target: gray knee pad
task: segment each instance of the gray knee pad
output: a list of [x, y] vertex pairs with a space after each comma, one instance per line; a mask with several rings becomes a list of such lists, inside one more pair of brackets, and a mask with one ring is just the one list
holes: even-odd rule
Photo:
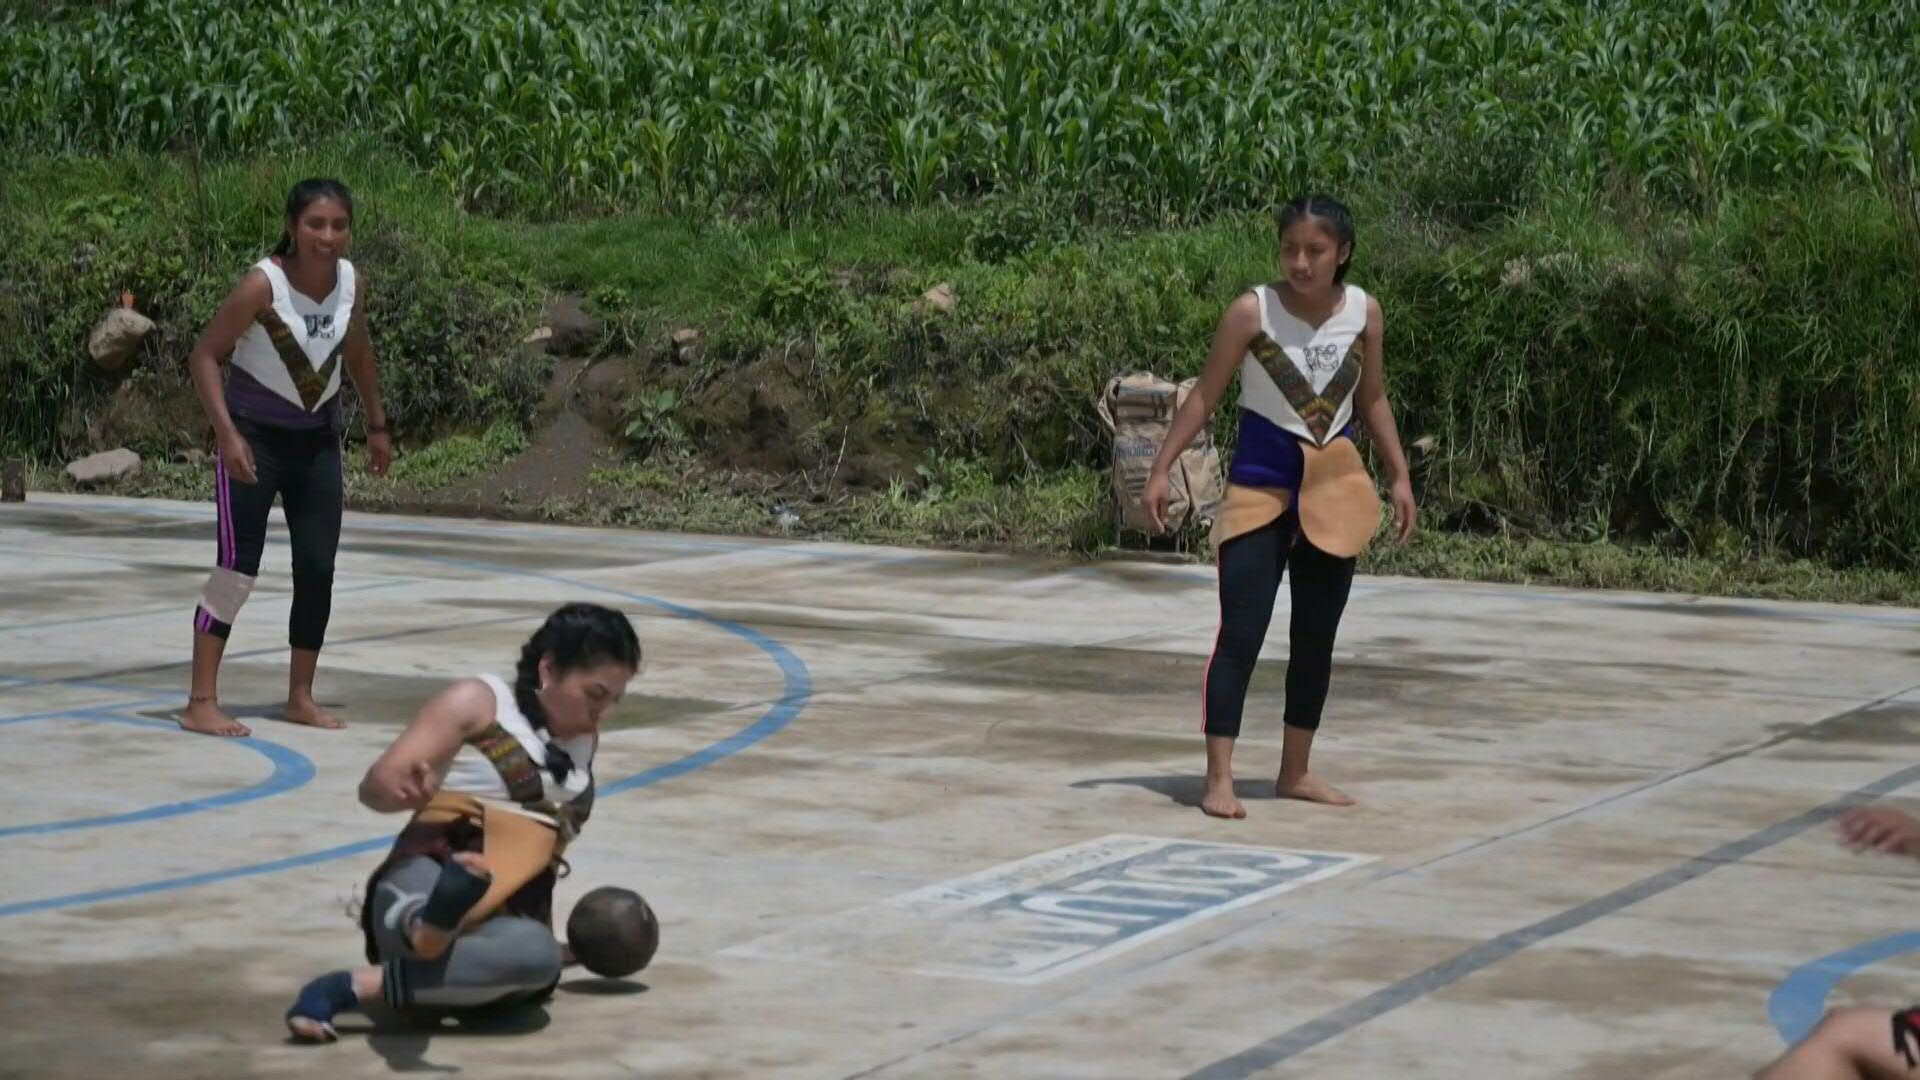
[[530, 920], [515, 920], [514, 932], [502, 942], [502, 949], [494, 956], [498, 966], [496, 977], [502, 982], [530, 989], [543, 988], [558, 979], [562, 970], [563, 956], [561, 946], [549, 931]]

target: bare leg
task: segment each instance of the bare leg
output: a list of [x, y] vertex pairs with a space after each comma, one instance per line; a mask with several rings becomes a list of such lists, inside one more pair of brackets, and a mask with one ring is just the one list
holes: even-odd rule
[[1920, 1076], [1920, 1070], [1909, 1069], [1892, 1042], [1892, 1010], [1879, 1008], [1850, 1008], [1831, 1010], [1809, 1036], [1755, 1076], [1757, 1080], [1885, 1080]]
[[1208, 735], [1205, 740], [1207, 760], [1206, 791], [1201, 804], [1203, 811], [1212, 816], [1235, 819], [1246, 818], [1246, 811], [1234, 792], [1231, 768], [1231, 760], [1235, 739], [1229, 737]]
[[291, 654], [288, 701], [285, 712], [286, 719], [293, 722], [330, 730], [343, 728], [346, 724], [321, 707], [314, 699], [313, 688], [319, 654], [317, 650], [293, 648]]
[[1323, 782], [1308, 771], [1308, 764], [1315, 730], [1287, 724], [1284, 728], [1282, 766], [1276, 782], [1275, 793], [1277, 797], [1299, 799], [1337, 806], [1348, 806], [1356, 803], [1353, 798]]
[[226, 641], [212, 633], [196, 632], [194, 638], [190, 700], [179, 721], [182, 728], [187, 731], [225, 737], [240, 737], [250, 735], [250, 730], [224, 713], [217, 705], [217, 679]]

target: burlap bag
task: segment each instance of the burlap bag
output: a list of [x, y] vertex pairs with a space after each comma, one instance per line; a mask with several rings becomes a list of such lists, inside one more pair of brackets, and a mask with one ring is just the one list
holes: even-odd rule
[[[1112, 434], [1112, 482], [1119, 528], [1149, 533], [1153, 531], [1140, 500], [1154, 461], [1169, 434], [1174, 415], [1198, 381], [1194, 378], [1177, 385], [1152, 373], [1138, 372], [1111, 378], [1095, 402], [1096, 409]], [[1204, 428], [1181, 455], [1169, 473], [1171, 491], [1164, 521], [1169, 531], [1177, 531], [1191, 524], [1210, 525], [1224, 492], [1218, 452], [1208, 429]]]

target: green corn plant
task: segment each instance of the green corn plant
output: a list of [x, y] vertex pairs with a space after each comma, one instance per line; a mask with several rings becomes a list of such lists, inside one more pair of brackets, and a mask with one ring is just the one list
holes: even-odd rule
[[1191, 218], [1261, 206], [1302, 182], [1335, 183], [1433, 154], [1433, 138], [1481, 140], [1484, 160], [1521, 146], [1555, 177], [1633, 177], [1649, 197], [1700, 210], [1731, 185], [1870, 174], [1877, 102], [1902, 95], [1920, 73], [1920, 7], [1827, 0], [1718, 0], [1692, 5], [1424, 0], [1382, 13], [1357, 0], [1314, 0], [1284, 13], [1224, 0], [1038, 0], [958, 6], [922, 0], [791, 0], [747, 7], [702, 0], [561, 0], [479, 9], [453, 0], [346, 0], [317, 13], [203, 0], [149, 0], [136, 4], [85, 6], [56, 19], [0, 14], [0, 146], [14, 153], [164, 150], [185, 130], [210, 160], [366, 132], [486, 205], [534, 210], [650, 202], [659, 209], [740, 201], [793, 209], [866, 200], [914, 203], [1032, 185], [1114, 193], [1110, 208]]

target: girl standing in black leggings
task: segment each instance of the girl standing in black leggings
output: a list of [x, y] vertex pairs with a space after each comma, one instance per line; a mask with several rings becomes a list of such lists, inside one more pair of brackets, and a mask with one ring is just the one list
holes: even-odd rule
[[[268, 518], [276, 494], [282, 502], [291, 540], [293, 592], [289, 639], [292, 651], [286, 719], [326, 729], [344, 726], [313, 699], [313, 680], [330, 613], [333, 576], [343, 511], [342, 421], [338, 395], [343, 367], [353, 380], [367, 413], [370, 469], [381, 476], [392, 458], [370, 340], [360, 309], [367, 291], [346, 258], [353, 212], [351, 193], [336, 180], [306, 180], [288, 195], [285, 230], [276, 251], [253, 267], [221, 306], [192, 353], [190, 364], [197, 392], [216, 433], [217, 562], [196, 609], [191, 697], [180, 723], [187, 730], [221, 736], [245, 736], [250, 732], [217, 705], [217, 672], [232, 625], [253, 588], [264, 548]], [[230, 355], [231, 373], [223, 382], [220, 367]]]
[[1218, 817], [1246, 817], [1232, 786], [1231, 757], [1253, 668], [1265, 639], [1281, 576], [1290, 570], [1292, 602], [1282, 761], [1275, 795], [1346, 806], [1354, 800], [1308, 772], [1310, 750], [1328, 690], [1333, 646], [1358, 556], [1379, 526], [1380, 502], [1353, 440], [1355, 419], [1366, 426], [1385, 463], [1400, 542], [1412, 535], [1417, 510], [1383, 377], [1381, 305], [1362, 290], [1343, 281], [1355, 246], [1351, 214], [1336, 200], [1317, 196], [1293, 201], [1280, 212], [1280, 250], [1286, 277], [1236, 298], [1221, 319], [1199, 385], [1177, 414], [1142, 495], [1145, 510], [1160, 528], [1169, 495], [1169, 468], [1207, 422], [1237, 369], [1241, 373], [1242, 409], [1236, 453], [1212, 537], [1218, 555], [1221, 625], [1202, 691], [1207, 770], [1203, 811]]

